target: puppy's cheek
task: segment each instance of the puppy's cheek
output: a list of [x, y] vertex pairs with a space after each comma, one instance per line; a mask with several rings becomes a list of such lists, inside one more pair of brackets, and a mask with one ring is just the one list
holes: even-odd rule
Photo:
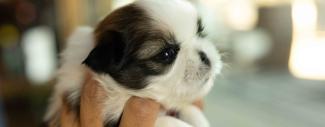
[[157, 76], [162, 75], [168, 72], [171, 66], [172, 65], [167, 65], [153, 61], [149, 61], [145, 63], [144, 69], [148, 75]]
[[132, 61], [133, 64], [118, 72], [119, 73], [114, 73], [110, 74], [118, 83], [124, 87], [135, 90], [138, 90], [146, 88], [150, 82], [150, 79], [152, 79], [152, 77], [161, 76], [168, 72], [171, 66], [172, 65], [166, 65], [152, 61], [153, 60], [148, 60], [146, 61]]
[[132, 65], [128, 67], [127, 68], [122, 70], [117, 73], [112, 73], [111, 76], [122, 86], [129, 89], [138, 90], [143, 89], [148, 85], [147, 80], [147, 79], [150, 75], [143, 67], [137, 66], [132, 66]]

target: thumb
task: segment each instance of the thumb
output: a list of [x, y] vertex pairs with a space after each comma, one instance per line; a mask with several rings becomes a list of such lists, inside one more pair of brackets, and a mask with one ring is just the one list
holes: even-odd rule
[[154, 127], [155, 123], [156, 120], [160, 110], [160, 105], [156, 102], [152, 100], [148, 99], [145, 99], [137, 97], [131, 97], [126, 104], [124, 108], [123, 114], [121, 120], [120, 127]]

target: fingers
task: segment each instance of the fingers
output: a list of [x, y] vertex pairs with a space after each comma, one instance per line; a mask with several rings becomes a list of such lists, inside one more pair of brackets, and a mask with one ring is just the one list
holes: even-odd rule
[[124, 108], [124, 111], [121, 120], [120, 127], [154, 127], [155, 123], [155, 122], [160, 111], [160, 105], [156, 102], [152, 100], [148, 99], [145, 99], [137, 97], [131, 97], [126, 104]]
[[[76, 116], [74, 112], [70, 110], [68, 105], [65, 100], [64, 102], [63, 100], [63, 104], [61, 110], [60, 119], [61, 123], [61, 127], [80, 127], [79, 123], [79, 119]], [[55, 124], [53, 125], [50, 125], [50, 127], [55, 127], [58, 125], [55, 125], [57, 123], [53, 123]]]
[[[80, 123], [80, 127], [103, 127], [103, 120], [101, 116], [102, 102], [107, 96], [104, 90], [98, 84], [98, 82], [92, 79], [89, 73], [86, 76], [86, 80], [81, 92]], [[127, 102], [124, 109], [120, 124], [120, 127], [154, 127], [157, 118], [160, 111], [160, 104], [154, 101], [149, 99], [145, 99], [137, 97], [131, 97]], [[200, 109], [203, 110], [203, 103], [202, 99], [197, 101], [192, 104], [196, 106]]]
[[106, 97], [105, 93], [102, 88], [98, 85], [98, 82], [92, 79], [88, 73], [86, 79], [84, 86], [83, 84], [83, 86], [81, 94], [80, 111], [80, 119], [81, 127], [103, 127], [103, 120], [101, 116], [102, 103], [101, 102], [106, 99], [104, 98]]

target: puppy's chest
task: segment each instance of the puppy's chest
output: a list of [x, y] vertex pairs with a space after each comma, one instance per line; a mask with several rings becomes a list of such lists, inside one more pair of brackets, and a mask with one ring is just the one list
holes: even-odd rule
[[[119, 96], [115, 96], [111, 97], [104, 102], [103, 115], [103, 116], [105, 120], [105, 127], [118, 127], [119, 124], [122, 116], [124, 107], [128, 100], [131, 96], [125, 96], [127, 95], [121, 96], [121, 95]], [[176, 118], [180, 118], [179, 117], [180, 112], [178, 110], [170, 109], [161, 109], [159, 116], [171, 116]]]
[[[127, 102], [130, 98], [132, 96], [123, 94], [118, 94], [114, 93], [116, 94], [109, 94], [113, 96], [109, 96], [106, 101], [104, 101], [104, 106], [102, 114], [104, 119], [105, 119], [105, 123], [107, 123], [107, 125], [113, 125], [114, 123], [118, 123], [123, 112], [124, 107]], [[179, 110], [172, 109], [172, 108], [167, 109], [163, 109], [163, 107], [159, 114], [159, 116], [167, 116], [165, 115], [172, 116], [178, 118], [179, 116]], [[164, 104], [167, 105], [169, 104]], [[170, 107], [172, 106], [167, 106]]]
[[109, 94], [112, 95], [108, 97], [103, 103], [102, 115], [105, 120], [105, 122], [113, 121], [117, 121], [119, 120], [122, 113], [125, 105], [128, 100], [131, 96], [130, 95], [116, 94]]

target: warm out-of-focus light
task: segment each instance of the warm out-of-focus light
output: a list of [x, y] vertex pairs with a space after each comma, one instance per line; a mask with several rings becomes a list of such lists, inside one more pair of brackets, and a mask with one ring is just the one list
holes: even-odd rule
[[325, 61], [324, 57], [325, 53], [325, 36], [319, 36], [317, 29], [317, 8], [315, 4], [315, 1], [311, 0], [294, 0], [292, 6], [293, 31], [293, 39], [290, 56], [289, 63], [289, 68], [293, 75], [297, 77], [305, 79], [320, 80], [325, 80]]
[[257, 10], [257, 8], [254, 2], [250, 0], [230, 0], [226, 8], [225, 7], [226, 14], [226, 18], [228, 25], [234, 29], [239, 30], [250, 30], [254, 28], [256, 24], [258, 15]]
[[115, 9], [128, 4], [134, 1], [135, 0], [113, 0], [112, 7], [112, 9]]
[[44, 27], [36, 27], [26, 32], [24, 36], [23, 37], [23, 50], [25, 55], [26, 65], [26, 74], [29, 80], [32, 82], [36, 84], [40, 84], [44, 83], [48, 81], [53, 77], [56, 67], [56, 60], [55, 53], [56, 55], [55, 46], [54, 35], [50, 28]]
[[317, 18], [317, 8], [314, 1], [312, 0], [294, 0], [292, 7], [292, 15], [294, 30], [294, 32], [298, 34], [303, 33], [311, 33], [309, 34], [316, 32]]

